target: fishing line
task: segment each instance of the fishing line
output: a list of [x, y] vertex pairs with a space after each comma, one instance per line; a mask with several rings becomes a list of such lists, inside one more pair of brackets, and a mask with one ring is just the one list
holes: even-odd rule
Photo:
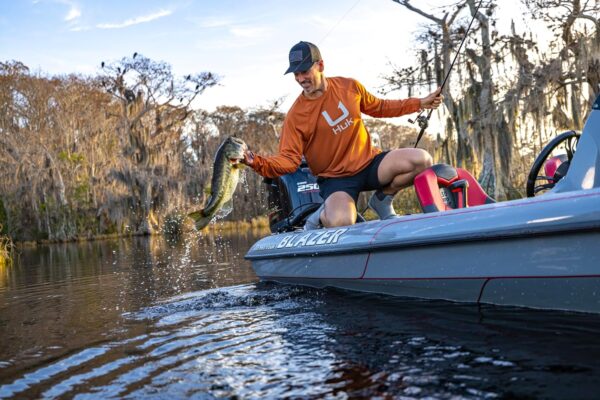
[[[482, 4], [483, 0], [480, 1], [473, 14], [473, 16], [468, 26], [464, 36], [461, 42], [453, 60], [440, 87], [440, 94], [441, 94], [451, 72], [460, 52], [463, 45], [467, 38], [472, 25]], [[426, 117], [422, 115], [423, 111], [418, 114], [416, 121], [421, 129], [418, 135], [414, 148], [416, 148], [424, 133], [428, 126], [428, 123], [434, 109], [429, 109]]]
[[[344, 14], [320, 40], [319, 42], [318, 42], [320, 46], [327, 38], [337, 27], [346, 17], [360, 2], [362, 0], [357, 0]], [[301, 60], [300, 64], [304, 63], [311, 55], [311, 53], [309, 53], [308, 55]], [[296, 72], [300, 72], [298, 71], [293, 71]]]
[[324, 37], [322, 37], [319, 43], [321, 43], [325, 41], [325, 40], [337, 27], [346, 17], [360, 2], [362, 0], [357, 0], [345, 13], [330, 30], [326, 33]]
[[484, 0], [480, 0], [480, 1], [468, 26], [463, 39], [460, 44], [458, 49], [452, 62], [447, 74], [446, 75], [444, 79], [440, 88], [443, 90], [452, 69], [457, 59], [463, 45], [466, 40], [468, 34], [475, 19], [479, 9], [483, 1]]

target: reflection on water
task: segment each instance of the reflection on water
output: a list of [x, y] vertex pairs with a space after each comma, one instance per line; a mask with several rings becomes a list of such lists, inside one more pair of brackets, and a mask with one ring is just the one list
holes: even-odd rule
[[600, 383], [596, 382], [600, 372], [600, 316], [593, 315], [423, 301], [259, 283], [243, 255], [256, 236], [209, 237], [171, 246], [158, 237], [54, 246], [23, 252], [19, 262], [5, 274], [0, 293], [0, 397], [59, 398], [185, 397], [216, 398], [399, 398], [596, 398]]
[[[15, 265], [6, 271], [6, 277], [0, 288], [0, 361], [7, 367], [26, 367], [32, 363], [37, 364], [42, 359], [51, 358], [87, 344], [105, 341], [114, 336], [124, 328], [123, 312], [136, 309], [172, 295], [203, 289], [255, 281], [256, 277], [247, 263], [240, 262], [253, 236], [222, 236], [208, 235], [184, 243], [170, 244], [159, 237], [65, 244], [23, 250]], [[0, 370], [0, 376], [7, 371]]]

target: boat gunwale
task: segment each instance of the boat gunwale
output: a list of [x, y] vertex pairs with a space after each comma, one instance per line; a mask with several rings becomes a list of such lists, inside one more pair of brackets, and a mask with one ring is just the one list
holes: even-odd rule
[[330, 256], [341, 253], [346, 254], [355, 254], [370, 253], [378, 251], [389, 251], [397, 249], [405, 249], [411, 247], [440, 246], [448, 244], [469, 243], [492, 240], [506, 240], [526, 238], [530, 239], [539, 237], [554, 236], [567, 233], [582, 234], [586, 234], [592, 232], [600, 232], [600, 221], [595, 221], [591, 226], [569, 224], [567, 229], [561, 226], [554, 226], [550, 229], [546, 227], [538, 227], [537, 230], [531, 228], [498, 233], [482, 232], [475, 234], [466, 234], [462, 236], [456, 236], [452, 237], [446, 236], [434, 238], [419, 239], [399, 242], [395, 241], [376, 244], [369, 243], [364, 245], [354, 245], [350, 247], [341, 246], [335, 247], [330, 247], [320, 250], [288, 252], [273, 252], [256, 255], [251, 255], [247, 254], [244, 258], [248, 260], [261, 260], [283, 258], [308, 257]]
[[[570, 201], [576, 199], [594, 197], [600, 197], [600, 191], [590, 189], [566, 195], [557, 194], [552, 196], [528, 199], [529, 198], [477, 206], [471, 208], [420, 214], [402, 217], [389, 221], [381, 221], [382, 226], [377, 229], [370, 239], [363, 244], [353, 243], [349, 245], [338, 244], [334, 246], [318, 249], [308, 248], [299, 248], [292, 252], [275, 249], [261, 250], [262, 254], [250, 254], [253, 248], [243, 257], [248, 260], [258, 260], [284, 258], [326, 256], [342, 253], [347, 254], [356, 254], [414, 247], [483, 241], [488, 240], [506, 240], [575, 232], [586, 232], [600, 230], [600, 220], [596, 220], [562, 224], [540, 225], [491, 231], [468, 232], [451, 236], [445, 234], [434, 237], [396, 240], [380, 243], [375, 242], [377, 236], [385, 229], [394, 225], [434, 218], [455, 217], [466, 214], [504, 210], [508, 208], [533, 206], [541, 203]], [[297, 231], [272, 236], [284, 236], [305, 231]]]

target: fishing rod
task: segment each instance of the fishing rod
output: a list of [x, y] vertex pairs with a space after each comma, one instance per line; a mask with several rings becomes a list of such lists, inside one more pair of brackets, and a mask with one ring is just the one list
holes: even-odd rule
[[[461, 42], [449, 69], [445, 76], [439, 91], [441, 94], [463, 45], [467, 38], [469, 32], [478, 12], [483, 0], [480, 1], [473, 14], [473, 16], [468, 26], [464, 36]], [[433, 109], [429, 109], [426, 116], [423, 115], [424, 111], [423, 109], [417, 116], [415, 120], [409, 119], [409, 122], [412, 123], [417, 122], [421, 129], [418, 135], [414, 148], [416, 148], [424, 133], [428, 126], [429, 120], [432, 114]]]

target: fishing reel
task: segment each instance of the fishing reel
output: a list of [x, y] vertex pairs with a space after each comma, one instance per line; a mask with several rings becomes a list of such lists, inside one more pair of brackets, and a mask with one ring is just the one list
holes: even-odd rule
[[429, 117], [422, 114], [425, 111], [421, 111], [417, 116], [415, 120], [411, 119], [407, 119], [410, 123], [414, 123], [416, 122], [422, 130], [424, 130], [428, 127]]
[[430, 109], [427, 114], [428, 115], [424, 115], [425, 110], [421, 110], [417, 116], [415, 120], [409, 119], [407, 120], [411, 123], [418, 123], [419, 127], [421, 128], [414, 146], [415, 148], [417, 147], [419, 142], [422, 137], [428, 126], [429, 120], [431, 116], [433, 109]]

